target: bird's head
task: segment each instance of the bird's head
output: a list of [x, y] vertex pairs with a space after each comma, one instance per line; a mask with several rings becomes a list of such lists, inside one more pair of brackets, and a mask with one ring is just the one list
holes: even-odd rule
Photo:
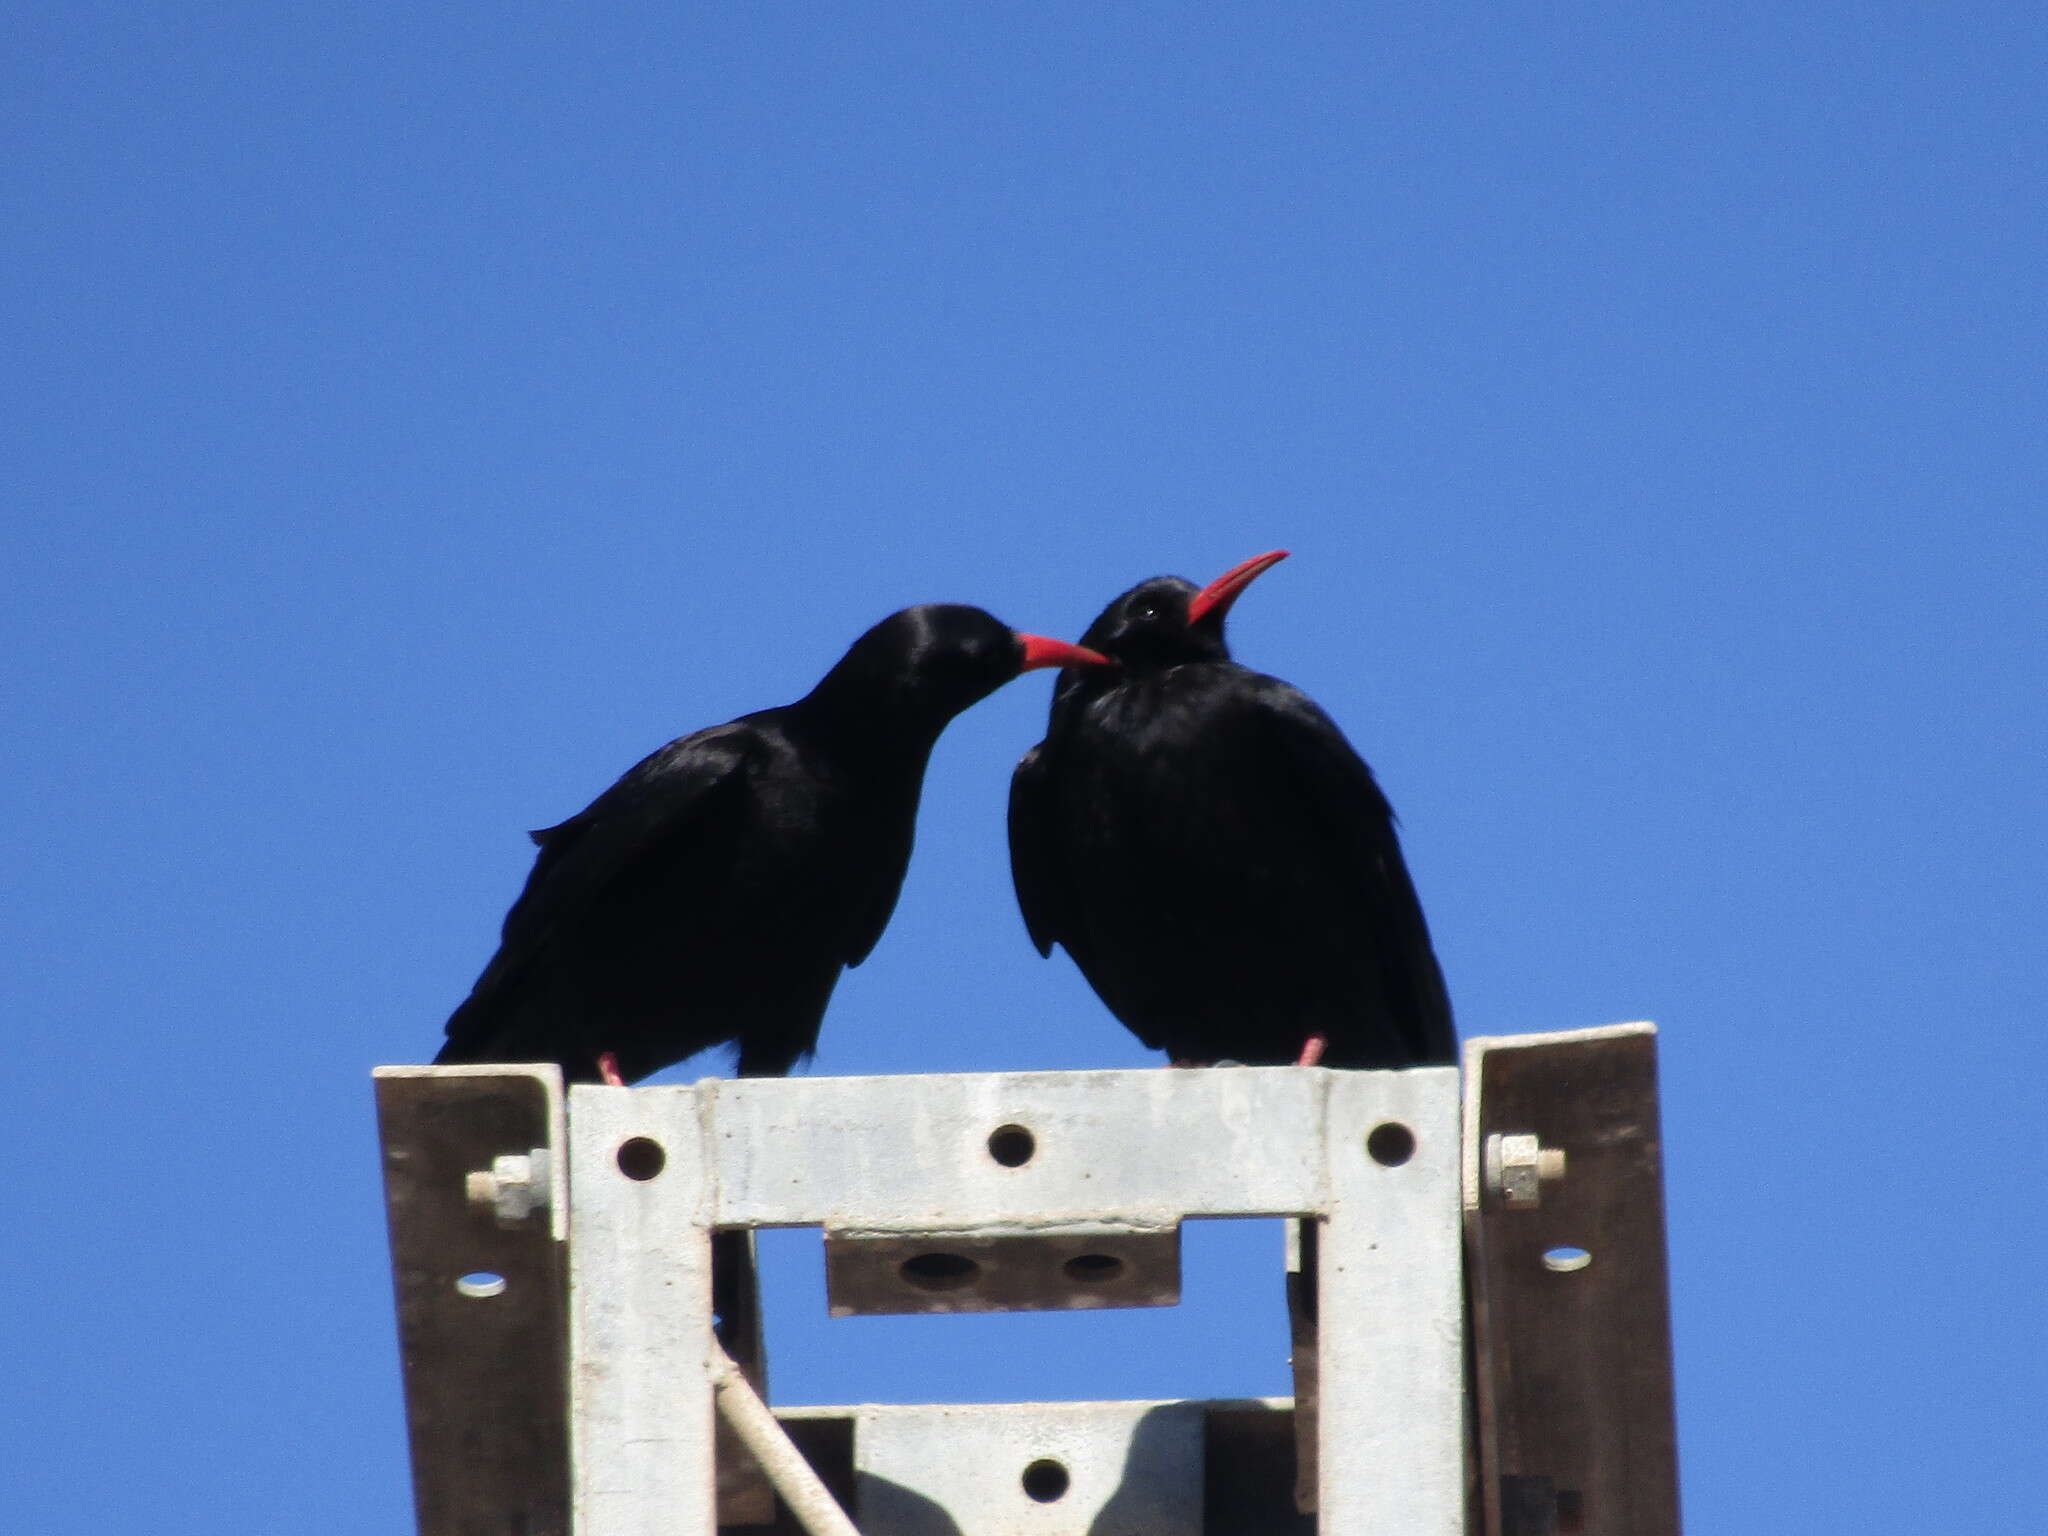
[[1223, 634], [1225, 615], [1251, 580], [1288, 556], [1285, 550], [1273, 550], [1242, 562], [1202, 588], [1180, 577], [1156, 577], [1136, 585], [1115, 599], [1090, 626], [1081, 643], [1134, 670], [1148, 670], [1196, 662], [1229, 660], [1229, 650]]
[[981, 608], [955, 604], [930, 604], [899, 610], [862, 635], [819, 687], [835, 697], [860, 697], [864, 705], [923, 721], [936, 728], [1025, 671], [1048, 667], [1101, 668], [1114, 663], [1095, 651], [1039, 635], [1016, 632]]

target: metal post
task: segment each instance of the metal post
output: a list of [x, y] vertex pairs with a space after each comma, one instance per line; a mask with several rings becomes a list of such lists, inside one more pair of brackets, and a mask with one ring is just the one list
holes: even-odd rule
[[1465, 1408], [1459, 1232], [1450, 1214], [1458, 1205], [1460, 1154], [1455, 1068], [1400, 1073], [1330, 1073], [1326, 1146], [1329, 1194], [1317, 1242], [1317, 1312], [1319, 1344], [1318, 1510], [1324, 1530], [1369, 1536], [1457, 1536], [1465, 1530]]
[[648, 1112], [653, 1101], [638, 1090], [578, 1086], [569, 1093], [570, 1401], [574, 1536], [709, 1536], [715, 1500], [709, 1201], [702, 1147], [694, 1128]]

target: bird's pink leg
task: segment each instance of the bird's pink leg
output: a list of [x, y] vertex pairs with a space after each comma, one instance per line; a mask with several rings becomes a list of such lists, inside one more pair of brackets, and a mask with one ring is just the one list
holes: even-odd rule
[[619, 1072], [615, 1053], [606, 1050], [598, 1056], [597, 1063], [600, 1074], [605, 1084], [614, 1087], [622, 1087], [627, 1086]]
[[1296, 1065], [1313, 1066], [1319, 1064], [1327, 1049], [1328, 1043], [1327, 1037], [1321, 1034], [1312, 1034], [1304, 1043]]

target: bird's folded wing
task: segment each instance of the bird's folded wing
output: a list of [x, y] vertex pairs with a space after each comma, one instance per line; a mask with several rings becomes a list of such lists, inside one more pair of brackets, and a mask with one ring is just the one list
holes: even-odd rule
[[1369, 768], [1328, 715], [1307, 696], [1280, 680], [1262, 677], [1234, 728], [1217, 734], [1241, 746], [1240, 770], [1261, 780], [1256, 791], [1272, 807], [1300, 817], [1312, 839], [1295, 846], [1331, 848], [1341, 856], [1320, 864], [1331, 872], [1319, 900], [1360, 930], [1387, 936], [1379, 947], [1382, 994], [1411, 1037], [1407, 1042], [1418, 1061], [1452, 1061], [1455, 1049], [1448, 999], [1420, 904], [1401, 851], [1393, 810]]
[[760, 750], [751, 729], [736, 721], [673, 741], [641, 761], [581, 812], [558, 825], [528, 834], [541, 849], [522, 891], [505, 918], [500, 948], [478, 981], [469, 1002], [449, 1021], [451, 1040], [469, 1028], [488, 1028], [489, 999], [548, 947], [555, 932], [573, 925], [642, 860], [654, 856], [675, 857], [676, 845], [721, 811], [745, 785], [748, 765]]
[[1008, 818], [1012, 877], [1018, 903], [1030, 938], [1042, 956], [1049, 956], [1054, 942], [1066, 942], [1072, 933], [1064, 873], [1050, 820], [1049, 779], [1042, 742], [1024, 755], [1012, 778]]
[[660, 849], [672, 855], [674, 839], [713, 813], [745, 780], [745, 768], [759, 750], [750, 729], [737, 721], [682, 738], [645, 757], [583, 811], [556, 826], [529, 834], [541, 849], [522, 895], [507, 915], [504, 938], [525, 937], [528, 924], [553, 922], [580, 912], [635, 863]]

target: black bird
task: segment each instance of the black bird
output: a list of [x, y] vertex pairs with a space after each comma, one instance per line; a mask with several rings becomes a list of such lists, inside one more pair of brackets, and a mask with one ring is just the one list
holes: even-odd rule
[[717, 1043], [736, 1040], [741, 1076], [782, 1075], [813, 1050], [825, 1006], [843, 967], [860, 963], [882, 935], [907, 869], [925, 765], [939, 733], [955, 715], [1027, 669], [1107, 664], [1103, 657], [1056, 640], [1014, 632], [978, 607], [934, 605], [901, 610], [867, 631], [804, 699], [682, 737], [645, 758], [575, 817], [531, 836], [541, 849], [522, 893], [505, 920], [501, 946], [452, 1018], [437, 1063], [558, 1061], [570, 1081], [631, 1082]]
[[1013, 778], [1009, 823], [1014, 883], [1028, 932], [1042, 955], [1063, 944], [1110, 1010], [1145, 1043], [1182, 1063], [1315, 1064], [1368, 1069], [1454, 1061], [1455, 1035], [1443, 980], [1397, 838], [1393, 813], [1368, 767], [1331, 719], [1300, 690], [1232, 662], [1223, 634], [1224, 615], [1248, 583], [1287, 554], [1278, 550], [1241, 563], [1203, 589], [1174, 576], [1147, 580], [1115, 599], [1081, 642], [1120, 663], [1119, 670], [1064, 675], [1057, 685], [1045, 739], [1024, 756]]

